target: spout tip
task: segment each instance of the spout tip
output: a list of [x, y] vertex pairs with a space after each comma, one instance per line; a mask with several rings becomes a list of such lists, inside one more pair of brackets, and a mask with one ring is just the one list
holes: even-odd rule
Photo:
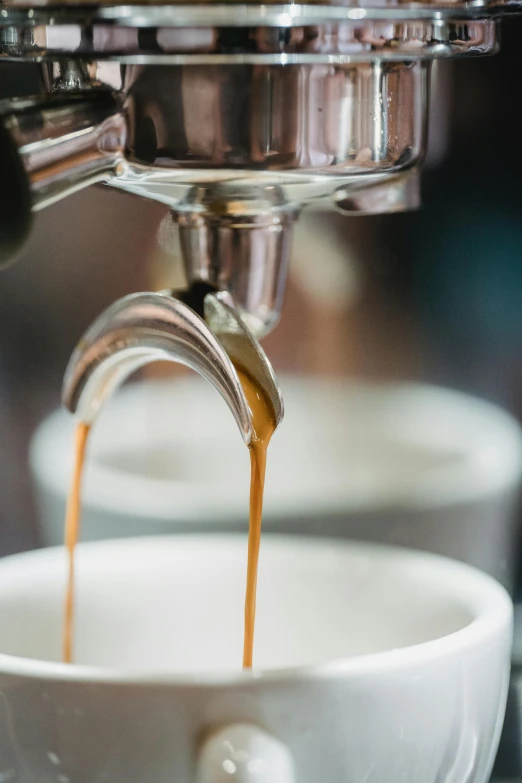
[[228, 292], [220, 292], [216, 294], [206, 294], [204, 305], [205, 319], [235, 366], [244, 367], [262, 390], [272, 406], [277, 427], [282, 421], [284, 414], [283, 399], [274, 370], [263, 349], [235, 308], [233, 298]]

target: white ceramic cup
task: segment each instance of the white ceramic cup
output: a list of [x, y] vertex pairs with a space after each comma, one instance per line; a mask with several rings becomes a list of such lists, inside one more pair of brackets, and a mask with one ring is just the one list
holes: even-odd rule
[[[516, 504], [522, 476], [522, 432], [516, 420], [495, 406], [463, 394], [420, 384], [373, 384], [281, 376], [285, 404], [285, 418], [271, 443], [267, 471], [264, 529], [278, 532], [346, 537], [420, 548], [466, 561], [489, 572], [509, 587], [518, 551]], [[138, 383], [127, 388], [110, 403], [92, 432], [83, 496], [82, 540], [177, 532], [246, 530], [248, 521], [249, 458], [228, 409], [214, 389], [196, 376], [177, 381]], [[62, 410], [46, 420], [36, 434], [31, 447], [31, 467], [37, 492], [43, 543], [50, 545], [62, 543], [64, 510], [73, 462], [73, 418]]]
[[262, 542], [254, 674], [240, 671], [246, 540], [240, 535], [141, 538], [81, 545], [78, 562], [77, 665], [58, 663], [66, 564], [64, 551], [57, 547], [0, 560], [0, 779], [28, 783], [350, 783], [487, 783], [501, 730], [509, 673], [512, 609], [507, 592], [488, 576], [462, 564], [428, 554], [372, 545], [266, 536]]

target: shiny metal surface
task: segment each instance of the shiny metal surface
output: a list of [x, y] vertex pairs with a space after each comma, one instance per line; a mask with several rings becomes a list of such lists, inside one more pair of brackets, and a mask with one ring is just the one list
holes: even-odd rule
[[290, 27], [313, 26], [341, 21], [379, 20], [416, 20], [429, 18], [448, 19], [475, 19], [504, 14], [519, 7], [517, 0], [395, 0], [365, 0], [363, 5], [357, 0], [335, 0], [289, 3], [253, 0], [210, 2], [206, 0], [189, 3], [184, 0], [158, 0], [148, 3], [130, 0], [120, 3], [112, 0], [4, 0], [2, 7], [6, 11], [2, 18], [10, 23], [39, 25], [48, 22], [55, 24], [104, 22], [122, 26], [142, 28], [171, 27], [185, 28], [226, 27]]
[[[215, 181], [214, 170], [226, 168], [228, 180], [235, 170], [287, 172], [303, 174], [310, 178], [320, 175], [341, 176], [406, 168], [420, 161], [425, 151], [429, 62], [390, 63], [378, 61], [338, 66], [250, 66], [241, 64], [222, 66], [124, 66], [122, 91], [128, 123], [128, 136], [125, 158], [132, 168], [120, 178], [120, 186], [132, 186], [131, 180], [134, 176], [142, 187], [149, 172], [172, 170], [172, 181], [201, 182], [200, 169], [209, 169], [207, 181]], [[166, 185], [170, 177], [164, 176], [153, 181]]]
[[247, 325], [257, 337], [263, 336], [275, 326], [279, 318], [282, 305], [291, 246], [293, 223], [298, 213], [296, 205], [284, 202], [277, 187], [254, 188], [238, 184], [233, 187], [229, 184], [219, 183], [213, 186], [194, 188], [186, 200], [179, 204], [173, 216], [179, 227], [179, 239], [189, 284], [199, 281], [206, 283], [218, 290], [231, 292], [236, 307]]
[[[133, 15], [109, 20], [90, 17], [87, 30], [86, 20], [70, 14], [66, 16], [54, 15], [39, 23], [40, 12], [31, 18], [31, 25], [16, 13], [17, 24], [3, 25], [0, 16], [0, 51], [4, 59], [50, 61], [60, 58], [105, 60], [114, 59], [127, 64], [176, 64], [181, 65], [236, 64], [240, 61], [244, 65], [339, 64], [378, 59], [394, 61], [490, 54], [498, 50], [498, 28], [496, 20], [453, 18], [432, 14], [433, 18], [408, 20], [370, 19], [354, 15], [354, 19], [323, 21], [316, 25], [280, 27], [267, 26], [258, 20], [255, 27], [241, 25], [241, 14], [234, 15], [227, 29], [211, 26], [193, 26], [188, 30], [180, 26], [180, 14], [165, 13], [169, 8], [162, 8], [149, 22], [158, 22], [152, 27], [142, 27], [148, 16], [144, 13], [136, 19]], [[206, 17], [197, 17], [194, 22], [204, 23]]]
[[[173, 206], [186, 198], [190, 185], [244, 178], [244, 171], [251, 171], [254, 184], [263, 172], [274, 172], [274, 176], [263, 176], [263, 184], [303, 184], [306, 177], [313, 193], [320, 177], [338, 178], [331, 186], [335, 190], [346, 177], [406, 168], [420, 161], [424, 153], [429, 63], [382, 63], [378, 61], [341, 66], [252, 67], [239, 65], [220, 68], [177, 66], [123, 66], [122, 91], [116, 95], [102, 90], [63, 92], [46, 100], [4, 102], [0, 109], [35, 182], [41, 190], [42, 170], [60, 163], [60, 173], [83, 179], [85, 161], [117, 172], [116, 186], [146, 195]], [[63, 84], [63, 76], [58, 69], [55, 84]], [[80, 173], [75, 175], [77, 158], [81, 161]]]
[[138, 293], [120, 299], [104, 311], [83, 336], [70, 359], [64, 378], [62, 400], [66, 407], [85, 423], [92, 423], [109, 397], [135, 371], [155, 361], [163, 360], [184, 364], [199, 373], [215, 387], [224, 398], [232, 413], [246, 443], [251, 439], [251, 416], [236, 372], [228, 355], [202, 319], [191, 308], [165, 293]]
[[348, 212], [391, 211], [408, 205], [413, 196], [395, 181], [389, 191], [384, 186], [387, 178], [420, 163], [425, 151], [429, 62], [375, 62], [335, 66], [187, 66], [115, 65], [120, 81], [111, 67], [104, 74], [113, 84], [100, 85], [95, 65], [82, 68], [68, 62], [43, 68], [52, 92], [50, 98], [9, 103], [3, 107], [4, 124], [17, 147], [30, 183], [34, 210], [97, 181], [164, 203], [174, 211], [189, 282], [202, 281], [217, 289], [230, 291], [240, 312], [256, 337], [268, 333], [278, 321], [283, 300], [293, 225], [302, 205], [327, 198]]
[[24, 167], [30, 180], [33, 209], [40, 209], [80, 189], [96, 182], [104, 181], [116, 171], [122, 156], [126, 130], [124, 118], [120, 111], [117, 98], [105, 90], [94, 90], [90, 93], [66, 95], [56, 94], [48, 99], [42, 98], [5, 101], [0, 104], [0, 115], [18, 149]]
[[334, 195], [334, 204], [337, 210], [343, 214], [350, 215], [364, 215], [385, 214], [416, 210], [421, 206], [420, 175], [418, 168], [414, 168], [398, 174], [394, 177], [387, 178], [384, 182], [369, 183], [363, 187], [340, 188]]
[[228, 292], [221, 292], [216, 295], [206, 295], [204, 302], [204, 308], [205, 320], [224, 348], [234, 364], [244, 368], [248, 373], [254, 379], [270, 401], [274, 412], [277, 427], [281, 422], [284, 414], [283, 400], [274, 371], [265, 353], [241, 319], [237, 317], [237, 305]]
[[0, 114], [18, 146], [33, 185], [36, 203], [57, 198], [63, 183], [63, 194], [95, 181], [111, 178], [113, 185], [163, 202], [176, 209], [193, 199], [193, 184], [207, 187], [216, 182], [231, 183], [229, 200], [239, 200], [233, 195], [238, 185], [277, 186], [298, 190], [299, 201], [330, 195], [354, 176], [390, 172], [414, 166], [424, 156], [430, 63], [383, 63], [379, 61], [341, 66], [253, 67], [240, 65], [216, 68], [193, 66], [114, 66], [123, 73], [120, 93], [99, 89], [81, 92], [62, 89], [69, 71], [55, 67], [53, 90], [60, 86], [60, 93], [30, 101], [8, 101], [0, 105]]
[[[123, 298], [112, 305], [98, 318], [81, 339], [69, 362], [63, 383], [62, 402], [83, 422], [92, 423], [111, 394], [136, 370], [155, 361], [163, 360], [184, 364], [199, 373], [217, 389], [228, 405], [247, 445], [251, 437], [251, 415], [235, 369], [225, 349], [202, 318], [184, 303], [165, 293], [138, 293]], [[244, 346], [237, 355], [252, 359], [253, 366], [249, 368], [277, 405], [278, 424], [282, 416], [282, 403], [271, 367], [262, 350], [227, 302], [219, 302], [210, 294], [207, 306], [218, 335], [223, 335], [226, 343], [229, 333]]]

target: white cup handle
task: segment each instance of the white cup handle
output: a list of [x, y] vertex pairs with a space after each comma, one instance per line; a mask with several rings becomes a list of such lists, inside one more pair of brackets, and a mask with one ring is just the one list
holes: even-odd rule
[[207, 737], [200, 749], [197, 764], [196, 783], [295, 783], [294, 763], [288, 748], [280, 741], [255, 725], [247, 724], [233, 724], [221, 728]]

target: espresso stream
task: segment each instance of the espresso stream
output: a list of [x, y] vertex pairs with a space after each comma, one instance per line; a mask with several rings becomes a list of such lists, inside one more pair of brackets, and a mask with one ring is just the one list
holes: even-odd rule
[[[264, 393], [243, 368], [235, 367], [252, 414], [252, 439], [249, 447], [251, 466], [247, 577], [245, 604], [243, 662], [243, 668], [252, 668], [256, 603], [257, 579], [261, 531], [267, 448], [276, 426], [275, 414], [269, 401]], [[65, 526], [65, 544], [68, 556], [68, 571], [63, 628], [63, 661], [70, 664], [73, 660], [75, 563], [75, 550], [79, 537], [81, 510], [81, 487], [90, 425], [79, 423], [76, 430], [74, 471], [67, 504]]]
[[247, 581], [246, 587], [243, 659], [243, 668], [252, 668], [258, 567], [261, 532], [267, 449], [276, 425], [275, 415], [272, 406], [264, 393], [251, 377], [241, 367], [236, 367], [237, 372], [252, 415], [252, 439], [249, 447], [251, 466], [249, 531], [248, 542]]
[[74, 470], [66, 510], [64, 541], [68, 556], [68, 573], [64, 615], [63, 638], [63, 662], [72, 663], [73, 632], [74, 628], [74, 598], [75, 576], [75, 551], [79, 536], [81, 507], [81, 488], [85, 459], [87, 442], [90, 426], [80, 422], [76, 428]]

